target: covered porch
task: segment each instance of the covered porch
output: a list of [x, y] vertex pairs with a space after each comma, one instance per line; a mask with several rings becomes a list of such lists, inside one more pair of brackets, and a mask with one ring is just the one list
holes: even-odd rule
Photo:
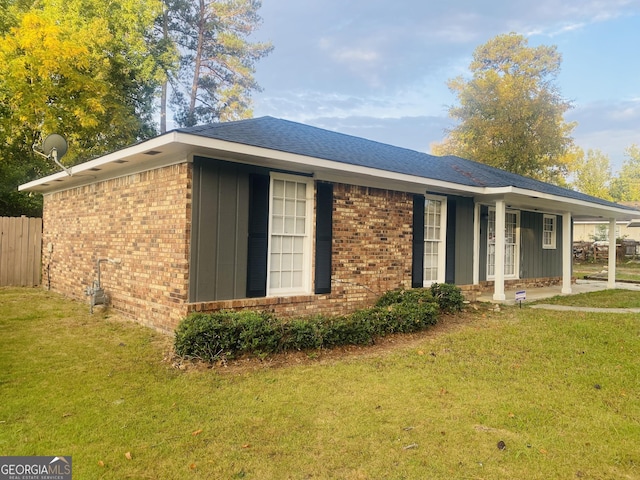
[[[513, 247], [508, 247], [505, 238], [507, 234], [507, 216], [515, 211], [527, 211], [557, 216], [560, 227], [556, 245], [554, 240], [553, 248], [559, 248], [561, 255], [557, 260], [557, 265], [561, 264], [561, 286], [530, 289], [531, 295], [544, 297], [564, 294], [581, 293], [590, 289], [616, 289], [616, 255], [610, 255], [608, 259], [608, 276], [606, 282], [572, 283], [573, 263], [573, 221], [596, 218], [608, 222], [608, 241], [610, 245], [616, 245], [616, 222], [622, 220], [629, 221], [640, 217], [640, 211], [605, 201], [599, 203], [539, 193], [533, 196], [531, 191], [511, 187], [506, 189], [502, 195], [476, 196], [474, 244], [475, 257], [474, 266], [474, 284], [478, 285], [483, 278], [480, 274], [482, 262], [487, 261], [481, 254], [481, 205], [485, 205], [493, 210], [494, 219], [495, 237], [491, 245], [495, 253], [493, 277], [487, 278], [495, 283], [489, 301], [506, 303], [515, 302], [515, 290], [508, 287], [506, 281], [520, 278], [517, 267], [510, 278], [505, 275], [505, 258], [513, 251]], [[484, 293], [480, 298], [486, 298], [488, 294]], [[523, 251], [523, 255], [527, 255], [531, 252]], [[504, 235], [496, 234], [505, 231]]]

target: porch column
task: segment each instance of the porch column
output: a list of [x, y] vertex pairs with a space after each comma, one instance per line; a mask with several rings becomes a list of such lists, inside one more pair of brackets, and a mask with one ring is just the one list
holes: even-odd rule
[[474, 220], [473, 227], [474, 231], [473, 236], [473, 284], [478, 286], [480, 279], [479, 281], [480, 259], [480, 222], [481, 216], [480, 214], [481, 206], [479, 203], [475, 203], [474, 214]]
[[609, 224], [609, 235], [608, 274], [607, 288], [614, 289], [616, 286], [615, 278], [616, 268], [616, 235], [615, 237], [616, 222], [615, 218], [611, 218]]
[[562, 260], [563, 264], [562, 269], [562, 288], [561, 292], [564, 294], [568, 294], [572, 293], [571, 281], [572, 275], [572, 261], [573, 257], [572, 244], [572, 221], [570, 212], [564, 212], [562, 215]]
[[495, 261], [494, 292], [493, 299], [497, 301], [502, 301], [506, 300], [504, 285], [504, 271], [505, 249], [505, 216], [506, 214], [505, 201], [502, 199], [496, 201], [495, 222]]

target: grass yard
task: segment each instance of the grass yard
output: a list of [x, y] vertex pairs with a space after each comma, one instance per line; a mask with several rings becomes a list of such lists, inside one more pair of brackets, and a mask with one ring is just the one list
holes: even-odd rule
[[[600, 278], [606, 280], [608, 265], [606, 262], [574, 262], [573, 267], [573, 275], [577, 278]], [[640, 282], [640, 262], [636, 260], [627, 260], [616, 264], [616, 280], [621, 281]]]
[[618, 308], [640, 308], [640, 293], [622, 289], [609, 289], [595, 292], [570, 295], [562, 295], [537, 301], [536, 303], [563, 305], [578, 307]]
[[636, 479], [640, 477], [640, 324], [639, 316], [552, 312], [512, 307], [496, 312], [481, 309], [450, 319], [422, 334], [395, 338], [372, 347], [292, 355], [284, 359], [242, 361], [228, 366], [175, 368], [168, 356], [172, 340], [138, 325], [98, 313], [89, 316], [88, 307], [38, 289], [0, 289], [0, 455], [73, 455], [74, 479], [495, 479]]

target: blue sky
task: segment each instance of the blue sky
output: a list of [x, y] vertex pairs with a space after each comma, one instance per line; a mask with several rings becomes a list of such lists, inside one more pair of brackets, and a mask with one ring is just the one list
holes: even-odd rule
[[466, 74], [474, 49], [499, 34], [514, 32], [526, 35], [530, 45], [556, 45], [563, 58], [561, 72], [556, 82], [564, 98], [573, 102], [574, 107], [564, 118], [579, 123], [572, 135], [582, 149], [598, 149], [608, 155], [615, 171], [622, 165], [624, 149], [634, 143], [640, 145], [640, 0], [508, 0], [504, 1], [468, 0], [427, 1], [420, 0], [264, 0], [260, 13], [264, 21], [254, 39], [272, 41], [276, 50], [258, 63], [256, 77], [264, 91], [254, 94], [254, 116], [271, 115], [429, 153], [430, 144], [443, 140], [445, 128], [453, 126], [446, 109], [457, 101], [446, 87], [447, 79]]

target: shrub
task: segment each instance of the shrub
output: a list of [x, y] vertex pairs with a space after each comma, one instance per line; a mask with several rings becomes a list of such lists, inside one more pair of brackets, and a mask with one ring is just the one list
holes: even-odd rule
[[410, 304], [429, 302], [433, 302], [434, 300], [431, 289], [417, 288], [408, 290], [400, 289], [389, 291], [382, 295], [376, 302], [375, 306], [380, 307], [403, 303], [412, 303]]
[[239, 312], [220, 311], [208, 314], [198, 313], [190, 315], [181, 322], [176, 330], [174, 344], [177, 355], [189, 358], [197, 358], [207, 361], [214, 361], [222, 357], [232, 357], [238, 354], [246, 353], [265, 354], [277, 352], [282, 335], [280, 322], [270, 314], [249, 311]]
[[462, 310], [464, 303], [464, 297], [460, 289], [455, 285], [443, 283], [444, 284], [433, 283], [430, 288], [432, 296], [437, 302], [442, 313], [454, 313]]
[[304, 350], [321, 348], [323, 345], [323, 337], [325, 328], [323, 317], [311, 317], [307, 318], [297, 318], [289, 321], [282, 324], [282, 329], [281, 348], [283, 351], [296, 350]]
[[396, 290], [384, 293], [372, 308], [359, 310], [349, 315], [332, 317], [317, 317], [299, 318], [286, 321], [278, 319], [271, 314], [248, 311], [240, 312], [221, 311], [207, 314], [199, 313], [190, 315], [181, 322], [175, 333], [175, 350], [178, 355], [189, 358], [196, 358], [211, 362], [221, 358], [230, 358], [244, 354], [264, 355], [282, 351], [328, 348], [344, 345], [363, 345], [373, 343], [376, 337], [397, 333], [406, 333], [419, 331], [437, 323], [438, 312], [451, 313], [462, 309], [463, 298], [458, 287], [446, 284], [435, 284], [429, 289]]

